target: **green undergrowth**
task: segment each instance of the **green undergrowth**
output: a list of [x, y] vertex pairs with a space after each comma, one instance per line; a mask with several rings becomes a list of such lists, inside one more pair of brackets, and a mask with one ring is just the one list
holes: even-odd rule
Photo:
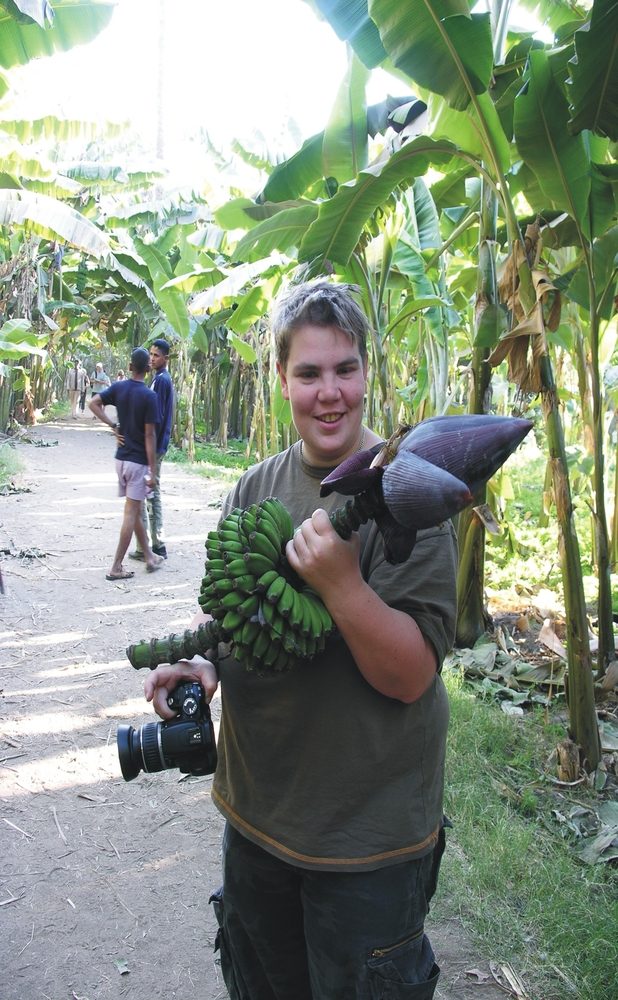
[[12, 481], [14, 477], [21, 469], [21, 462], [13, 446], [9, 442], [0, 444], [0, 488], [9, 485]]
[[[488, 601], [510, 602], [514, 607], [525, 608], [532, 596], [546, 591], [554, 595], [556, 608], [564, 608], [564, 597], [559, 549], [559, 532], [555, 509], [551, 501], [551, 492], [544, 491], [546, 460], [542, 454], [533, 455], [517, 452], [507, 462], [509, 498], [499, 504], [498, 515], [501, 531], [499, 536], [487, 535], [485, 565], [486, 569], [485, 584]], [[591, 619], [596, 618], [597, 610], [598, 583], [593, 562], [593, 524], [589, 476], [582, 476], [576, 467], [570, 469], [574, 520], [579, 546], [584, 595]], [[618, 612], [618, 575], [611, 575], [613, 609]], [[613, 482], [613, 472], [610, 468], [606, 478], [607, 483]], [[607, 498], [608, 511], [614, 505]], [[495, 484], [500, 487], [500, 476]]]
[[254, 462], [254, 458], [247, 458], [246, 451], [246, 444], [242, 441], [230, 441], [227, 450], [213, 444], [196, 442], [195, 447], [195, 462], [190, 462], [185, 451], [171, 445], [166, 455], [166, 461], [190, 466], [192, 471], [205, 478], [221, 480], [226, 487], [232, 487], [243, 472]]
[[[454, 671], [445, 674], [451, 705], [451, 718], [447, 770], [446, 814], [452, 822], [434, 909], [434, 920], [458, 915], [485, 957], [500, 964], [508, 962], [524, 982], [529, 996], [535, 1000], [615, 1000], [618, 962], [618, 882], [611, 864], [586, 865], [575, 857], [558, 824], [552, 825], [552, 809], [564, 803], [564, 795], [546, 777], [545, 764], [564, 732], [564, 719], [548, 720], [542, 712], [516, 718], [505, 715], [498, 707], [477, 701]], [[579, 786], [571, 798], [583, 805], [595, 795]]]
[[[54, 422], [56, 420], [68, 418], [70, 414], [70, 403], [66, 400], [56, 400], [42, 411], [37, 414], [37, 422], [42, 424]], [[86, 410], [86, 415], [91, 416], [90, 411]]]

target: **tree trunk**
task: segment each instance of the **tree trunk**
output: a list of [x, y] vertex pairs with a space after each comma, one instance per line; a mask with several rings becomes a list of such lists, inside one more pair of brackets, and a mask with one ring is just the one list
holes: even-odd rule
[[594, 526], [598, 587], [598, 666], [599, 676], [603, 676], [610, 661], [615, 658], [615, 649], [611, 587], [610, 546], [605, 502], [603, 406], [599, 365], [599, 328], [597, 304], [592, 263], [590, 263], [589, 280], [590, 314], [591, 369], [594, 459], [594, 489], [595, 497]]
[[[457, 619], [456, 642], [458, 646], [471, 646], [492, 624], [485, 607], [484, 596], [485, 534], [479, 519], [469, 507], [461, 513], [458, 528], [460, 559], [457, 581], [458, 615]], [[475, 315], [475, 338], [478, 333], [485, 311], [496, 304], [497, 292], [495, 257], [496, 250], [495, 237], [497, 203], [494, 192], [482, 181], [479, 258]], [[468, 412], [481, 414], [489, 412], [491, 369], [487, 361], [489, 351], [486, 346], [480, 345], [474, 348], [472, 358], [472, 384]], [[486, 501], [486, 488], [474, 496], [476, 506]]]
[[549, 356], [544, 353], [540, 363], [542, 383], [542, 404], [550, 456], [554, 495], [559, 531], [559, 549], [562, 567], [567, 633], [568, 699], [571, 736], [582, 749], [588, 770], [594, 770], [600, 762], [600, 742], [595, 707], [591, 657], [588, 633], [588, 621], [582, 579], [579, 545], [575, 527], [567, 465], [563, 430], [558, 407], [557, 395]]

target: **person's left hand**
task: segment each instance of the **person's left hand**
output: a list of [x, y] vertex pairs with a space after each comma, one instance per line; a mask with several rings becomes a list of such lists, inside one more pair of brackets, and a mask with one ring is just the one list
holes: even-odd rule
[[205, 693], [206, 701], [210, 702], [218, 686], [218, 678], [216, 669], [213, 663], [202, 656], [196, 655], [190, 660], [182, 660], [173, 665], [160, 665], [149, 673], [144, 682], [144, 692], [147, 701], [152, 701], [156, 713], [163, 719], [174, 719], [175, 713], [168, 707], [167, 698], [177, 685], [183, 681], [196, 681], [202, 685]]
[[338, 536], [331, 524], [327, 513], [322, 509], [317, 509], [310, 518], [303, 521], [286, 547], [286, 556], [290, 565], [308, 585], [320, 595], [327, 604], [352, 577], [360, 578], [359, 557], [359, 538], [355, 532], [349, 541], [345, 541]]

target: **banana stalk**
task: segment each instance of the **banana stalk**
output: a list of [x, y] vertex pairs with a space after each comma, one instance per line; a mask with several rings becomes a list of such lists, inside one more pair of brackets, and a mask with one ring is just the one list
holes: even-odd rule
[[[245, 509], [235, 508], [206, 539], [207, 560], [198, 603], [213, 619], [195, 630], [134, 644], [127, 648], [127, 657], [136, 670], [190, 658], [198, 653], [216, 659], [220, 642], [233, 646], [235, 658], [245, 666], [258, 672], [283, 671], [321, 651], [335, 624], [319, 597], [292, 571], [285, 557], [285, 547], [295, 531], [288, 510], [273, 496]], [[344, 540], [370, 519], [374, 520], [383, 538], [386, 560], [393, 564], [407, 560], [415, 544], [417, 531], [440, 524], [469, 505], [480, 486], [493, 475], [533, 427], [529, 420], [468, 415], [432, 418], [412, 428], [401, 428], [384, 444], [351, 456], [322, 481], [321, 496], [335, 491], [353, 496], [329, 517], [334, 529]]]

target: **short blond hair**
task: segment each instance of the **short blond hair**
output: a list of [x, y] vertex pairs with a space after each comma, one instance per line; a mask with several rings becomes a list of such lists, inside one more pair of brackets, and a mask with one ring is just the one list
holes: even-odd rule
[[301, 283], [293, 287], [276, 304], [271, 317], [271, 328], [275, 341], [276, 359], [285, 372], [288, 362], [292, 337], [295, 332], [305, 326], [335, 327], [347, 335], [358, 348], [362, 362], [367, 359], [367, 338], [369, 330], [369, 323], [364, 313], [353, 297], [351, 292], [358, 292], [358, 287], [347, 284], [336, 284], [323, 280]]

